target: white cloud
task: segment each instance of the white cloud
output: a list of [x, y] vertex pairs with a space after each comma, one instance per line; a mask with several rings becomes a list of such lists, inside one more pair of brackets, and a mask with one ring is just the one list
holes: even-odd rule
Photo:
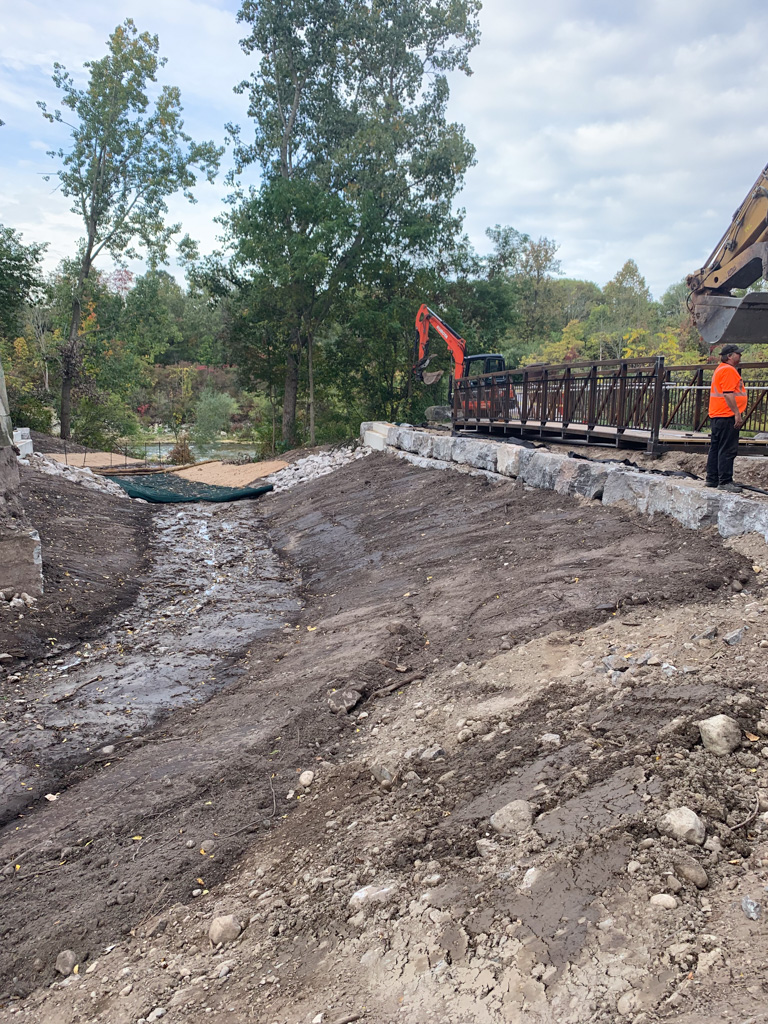
[[[467, 210], [467, 228], [477, 248], [486, 251], [485, 227], [499, 223], [558, 240], [564, 272], [605, 283], [630, 256], [636, 260], [656, 295], [702, 263], [729, 223], [731, 215], [768, 159], [768, 127], [762, 117], [762, 83], [766, 80], [768, 11], [760, 0], [744, 0], [732, 25], [724, 19], [721, 0], [650, 0], [622, 5], [612, 0], [541, 0], [536, 5], [504, 0], [485, 0], [481, 15], [482, 41], [472, 58], [473, 77], [452, 77], [451, 118], [464, 123], [477, 149], [478, 165], [470, 170], [460, 202]], [[55, 107], [57, 95], [49, 74], [56, 59], [80, 76], [83, 61], [103, 55], [108, 34], [129, 15], [140, 29], [157, 33], [168, 63], [160, 80], [180, 86], [187, 129], [194, 137], [223, 141], [225, 121], [245, 122], [246, 101], [231, 90], [254, 66], [238, 46], [245, 29], [236, 23], [237, 0], [121, 0], [107, 4], [87, 0], [18, 0], [5, 6], [0, 44], [0, 116], [9, 123], [0, 130], [0, 198], [3, 221], [22, 230], [28, 240], [51, 241], [50, 262], [72, 252], [81, 229], [66, 200], [41, 179], [54, 166], [41, 151], [66, 143], [64, 129], [46, 125], [34, 103], [42, 98]], [[200, 186], [195, 207], [174, 198], [171, 214], [210, 251], [220, 230], [213, 221], [227, 188], [222, 184]]]
[[620, 5], [550, 0], [524, 8], [498, 0], [486, 0], [482, 16], [483, 40], [473, 57], [474, 77], [452, 79], [452, 116], [465, 124], [477, 150], [477, 166], [469, 172], [462, 201], [467, 209], [467, 227], [477, 247], [485, 250], [484, 227], [498, 222], [559, 240], [564, 270], [570, 275], [586, 274], [604, 284], [630, 256], [637, 261], [656, 294], [700, 265], [730, 222], [730, 216], [768, 158], [768, 130], [757, 117], [768, 61], [763, 42], [768, 24], [768, 11], [756, 0], [741, 6], [738, 23], [723, 29], [722, 6], [708, 1]]

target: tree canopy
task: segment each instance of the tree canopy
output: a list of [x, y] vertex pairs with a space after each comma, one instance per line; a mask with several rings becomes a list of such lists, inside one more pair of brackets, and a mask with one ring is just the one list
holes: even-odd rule
[[300, 358], [305, 350], [311, 365], [314, 338], [344, 289], [376, 280], [392, 257], [406, 252], [426, 261], [437, 245], [449, 243], [461, 224], [452, 205], [474, 152], [461, 126], [447, 121], [448, 71], [459, 69], [469, 73], [468, 54], [478, 38], [477, 0], [408, 0], [362, 3], [357, 0], [298, 0], [292, 4], [244, 1], [238, 19], [250, 28], [242, 48], [257, 58], [257, 69], [238, 88], [248, 94], [253, 135], [231, 126], [238, 169], [256, 162], [263, 176], [260, 188], [243, 194], [228, 219], [236, 267], [241, 276], [265, 278], [270, 308], [281, 310], [276, 330], [284, 338], [283, 439], [288, 443], [294, 436]]
[[[137, 245], [144, 249], [152, 265], [165, 260], [171, 240], [181, 226], [165, 224], [168, 197], [180, 191], [189, 201], [194, 201], [192, 190], [200, 173], [210, 181], [215, 176], [222, 150], [210, 142], [196, 143], [184, 132], [179, 89], [164, 85], [152, 106], [147, 95], [148, 83], [154, 83], [165, 60], [159, 57], [158, 37], [139, 32], [130, 18], [110, 35], [107, 54], [101, 59], [85, 63], [89, 76], [87, 88], [79, 89], [70, 73], [57, 62], [52, 80], [62, 93], [62, 103], [75, 118], [70, 124], [58, 109], [50, 112], [45, 102], [38, 104], [49, 122], [67, 124], [71, 133], [71, 145], [49, 153], [62, 164], [57, 172], [62, 193], [72, 199], [72, 211], [81, 217], [86, 233], [79, 255], [79, 269], [73, 289], [72, 310], [66, 344], [62, 350], [61, 436], [69, 437], [71, 389], [79, 371], [79, 337], [84, 283], [94, 261], [103, 251], [118, 259], [137, 255]], [[192, 243], [184, 238], [179, 244], [189, 253]]]

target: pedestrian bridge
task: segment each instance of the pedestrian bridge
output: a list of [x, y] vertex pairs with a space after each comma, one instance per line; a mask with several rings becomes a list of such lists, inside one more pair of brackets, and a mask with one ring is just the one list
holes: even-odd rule
[[[458, 433], [580, 443], [659, 452], [670, 450], [701, 451], [709, 444], [708, 403], [711, 378], [717, 363], [680, 366], [665, 365], [664, 356], [644, 359], [606, 360], [555, 365], [538, 364], [488, 375], [464, 378], [456, 382], [453, 393], [452, 414], [454, 431]], [[768, 455], [768, 363], [742, 363], [740, 367], [749, 398], [740, 440], [739, 455]]]

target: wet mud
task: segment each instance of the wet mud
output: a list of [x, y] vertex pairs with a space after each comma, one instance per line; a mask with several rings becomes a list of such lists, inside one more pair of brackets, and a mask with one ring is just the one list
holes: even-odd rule
[[271, 548], [262, 519], [254, 502], [223, 505], [168, 506], [154, 515], [148, 568], [134, 605], [117, 616], [102, 633], [56, 656], [42, 659], [17, 678], [0, 733], [0, 824], [44, 794], [55, 794], [67, 770], [96, 760], [109, 761], [113, 752], [103, 746], [121, 748], [180, 707], [200, 705], [239, 675], [238, 662], [249, 646], [284, 626], [286, 616], [301, 608], [293, 575], [284, 569]]

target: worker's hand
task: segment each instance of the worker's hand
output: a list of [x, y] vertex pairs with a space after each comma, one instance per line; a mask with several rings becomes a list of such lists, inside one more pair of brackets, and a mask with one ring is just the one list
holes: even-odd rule
[[743, 418], [741, 414], [737, 413], [734, 420], [736, 429], [740, 429], [743, 424]]

